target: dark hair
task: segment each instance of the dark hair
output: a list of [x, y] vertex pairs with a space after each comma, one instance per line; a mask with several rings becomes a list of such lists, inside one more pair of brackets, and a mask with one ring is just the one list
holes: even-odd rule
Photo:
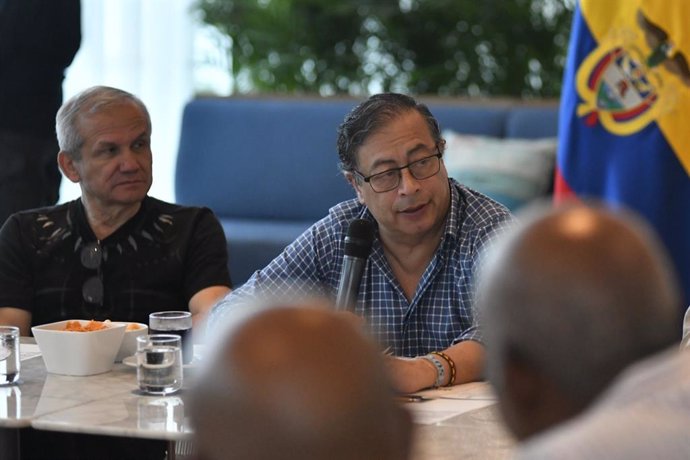
[[338, 129], [337, 146], [341, 171], [352, 171], [356, 169], [357, 163], [356, 153], [369, 136], [394, 119], [403, 114], [412, 110], [416, 110], [424, 117], [431, 135], [436, 143], [442, 148], [440, 129], [438, 123], [425, 104], [419, 103], [409, 96], [397, 93], [380, 93], [372, 96], [354, 108], [346, 117]]

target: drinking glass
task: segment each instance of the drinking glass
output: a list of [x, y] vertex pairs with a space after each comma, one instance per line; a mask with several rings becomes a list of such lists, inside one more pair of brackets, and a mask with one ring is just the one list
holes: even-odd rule
[[20, 369], [19, 328], [11, 326], [0, 326], [0, 385], [7, 385], [16, 383], [19, 379], [20, 373]]
[[137, 379], [139, 387], [143, 392], [150, 394], [165, 395], [173, 393], [181, 389], [183, 382], [181, 339], [178, 335], [166, 334], [156, 334], [137, 337]]
[[188, 364], [192, 362], [194, 356], [193, 351], [192, 326], [192, 317], [191, 312], [185, 311], [163, 311], [149, 314], [149, 330], [150, 334], [174, 334], [180, 336], [182, 345], [183, 359], [184, 364]]

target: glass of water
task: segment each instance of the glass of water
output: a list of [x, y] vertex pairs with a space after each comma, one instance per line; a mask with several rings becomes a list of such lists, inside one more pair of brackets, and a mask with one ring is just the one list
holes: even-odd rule
[[146, 335], [137, 337], [137, 379], [140, 390], [146, 394], [165, 395], [173, 393], [182, 388], [183, 377], [181, 339], [178, 335], [164, 334], [156, 334], [154, 335]]
[[7, 385], [16, 383], [19, 379], [20, 373], [20, 351], [19, 346], [20, 336], [18, 327], [8, 326], [0, 326], [0, 385]]

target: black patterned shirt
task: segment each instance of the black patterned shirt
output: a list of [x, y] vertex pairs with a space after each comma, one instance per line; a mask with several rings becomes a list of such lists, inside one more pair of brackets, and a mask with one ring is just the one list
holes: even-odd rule
[[[216, 285], [231, 286], [227, 263], [227, 246], [222, 228], [210, 209], [174, 205], [147, 196], [136, 215], [105, 239], [98, 242], [88, 223], [80, 199], [56, 206], [17, 213], [10, 217], [0, 231], [0, 307], [9, 306], [31, 311], [33, 326], [68, 319], [85, 319], [131, 321], [148, 323], [148, 313], [164, 310], [188, 310], [191, 297], [202, 289]], [[96, 260], [85, 260], [83, 255], [96, 245], [101, 254]], [[102, 285], [102, 295], [98, 300], [89, 293], [95, 283]]]

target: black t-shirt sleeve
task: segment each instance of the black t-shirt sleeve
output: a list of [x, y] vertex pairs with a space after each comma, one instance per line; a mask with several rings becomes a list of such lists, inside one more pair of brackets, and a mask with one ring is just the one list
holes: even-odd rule
[[32, 255], [27, 253], [27, 248], [24, 242], [18, 215], [12, 215], [0, 230], [0, 307], [13, 307], [31, 311], [33, 306], [33, 288], [31, 263], [33, 259]]
[[206, 288], [218, 285], [232, 287], [228, 266], [228, 257], [226, 239], [222, 227], [213, 213], [208, 208], [203, 208], [192, 231], [185, 263], [185, 282], [184, 291], [188, 301], [198, 292]]

